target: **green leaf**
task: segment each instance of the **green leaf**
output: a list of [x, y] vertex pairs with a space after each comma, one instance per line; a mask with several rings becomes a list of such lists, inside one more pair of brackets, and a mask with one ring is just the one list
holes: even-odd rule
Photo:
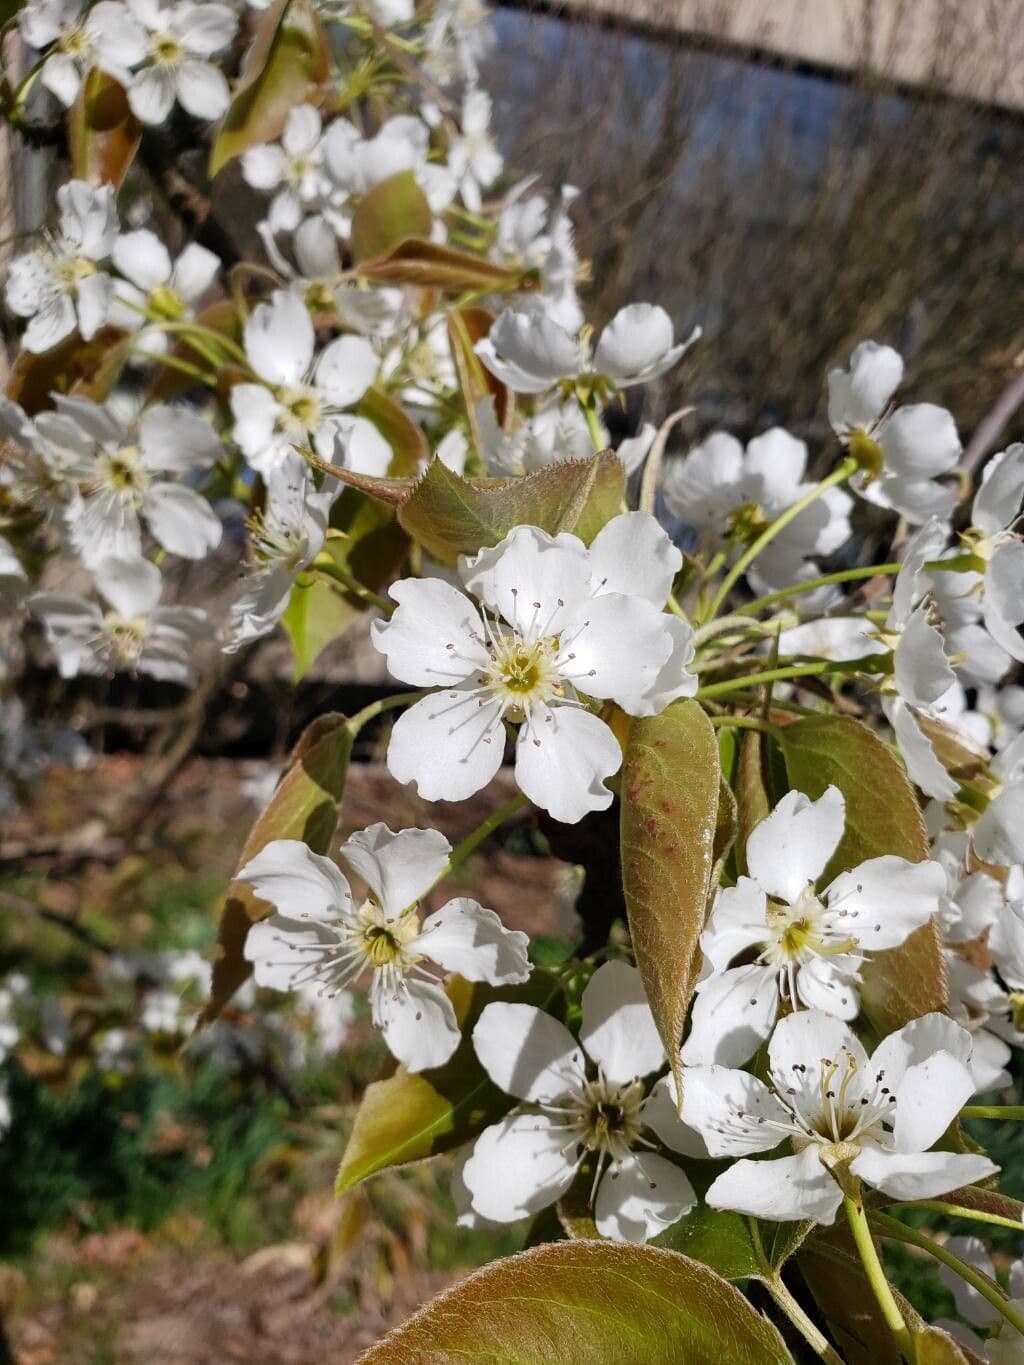
[[665, 1050], [681, 1088], [679, 1045], [696, 978], [699, 935], [704, 925], [711, 886], [720, 789], [719, 751], [713, 727], [699, 703], [690, 699], [675, 702], [658, 716], [631, 719], [622, 771], [621, 856], [624, 891], [635, 957]]
[[[346, 490], [332, 512], [332, 522], [337, 522], [343, 534], [330, 536], [323, 548], [339, 566], [365, 587], [375, 592], [389, 582], [408, 551], [408, 541], [388, 508]], [[302, 678], [326, 647], [342, 636], [367, 610], [368, 603], [342, 586], [311, 573], [299, 575], [281, 623], [292, 645], [295, 682]]]
[[208, 172], [212, 179], [223, 166], [252, 146], [275, 140], [283, 130], [290, 110], [301, 103], [320, 103], [322, 85], [330, 78], [331, 60], [327, 37], [312, 0], [279, 0], [264, 14], [252, 44], [245, 57], [233, 99], [214, 137]]
[[495, 1365], [620, 1365], [628, 1362], [658, 1365], [774, 1365], [793, 1361], [776, 1329], [733, 1287], [702, 1264], [666, 1250], [600, 1241], [578, 1241], [548, 1244], [493, 1263], [471, 1275], [423, 1307], [410, 1320], [387, 1335], [362, 1357], [363, 1365], [453, 1365], [475, 1359]]
[[[763, 1270], [746, 1219], [737, 1213], [713, 1210], [702, 1201], [687, 1215], [653, 1239], [652, 1245], [684, 1254], [706, 1265], [728, 1280], [763, 1279]], [[688, 1173], [693, 1174], [693, 1166], [687, 1166]]]
[[354, 260], [359, 263], [384, 256], [408, 238], [429, 236], [433, 221], [431, 208], [412, 171], [404, 170], [381, 181], [359, 199], [352, 217], [351, 244]]
[[130, 109], [124, 88], [116, 79], [94, 67], [88, 74], [69, 113], [68, 140], [72, 176], [98, 186], [107, 183], [120, 187], [141, 143], [142, 128]]
[[[236, 864], [240, 869], [273, 839], [300, 839], [316, 852], [325, 853], [336, 828], [354, 738], [344, 715], [329, 712], [313, 721], [303, 733], [293, 751], [270, 802], [254, 824]], [[243, 948], [250, 925], [272, 911], [266, 902], [258, 900], [246, 884], [236, 882], [229, 890], [222, 907], [210, 999], [200, 1019], [205, 1025], [216, 1018], [232, 995], [251, 973], [251, 965], [244, 959]]]
[[433, 288], [460, 293], [464, 291], [494, 291], [514, 287], [520, 289], [529, 287], [529, 280], [523, 280], [522, 272], [496, 264], [485, 257], [420, 238], [409, 238], [399, 243], [384, 256], [360, 264], [357, 268], [358, 275], [375, 282]]
[[[866, 860], [891, 853], [915, 862], [929, 856], [929, 843], [918, 801], [904, 770], [889, 746], [867, 727], [851, 717], [808, 716], [780, 729], [780, 741], [791, 786], [816, 800], [830, 783], [840, 789], [846, 799], [846, 826], [844, 836], [825, 873], [825, 880]], [[900, 947], [869, 956], [863, 971], [862, 1002], [865, 1015], [881, 1037], [924, 1013], [945, 1010], [948, 1002], [946, 976], [937, 930], [932, 922], [919, 929]]]
[[527, 1002], [556, 1015], [563, 988], [556, 978], [536, 969], [524, 985], [498, 988], [482, 984], [469, 988], [467, 983], [459, 983], [471, 995], [460, 1003], [453, 995], [462, 1030], [462, 1041], [450, 1060], [438, 1069], [411, 1074], [399, 1065], [393, 1074], [366, 1087], [334, 1186], [340, 1195], [378, 1172], [457, 1148], [507, 1113], [517, 1101], [494, 1085], [479, 1063], [472, 1045], [471, 1032], [485, 1005], [494, 1001]]
[[473, 554], [483, 547], [498, 544], [517, 524], [533, 525], [551, 533], [572, 531], [588, 544], [606, 522], [619, 512], [624, 491], [624, 471], [616, 456], [609, 451], [585, 461], [565, 461], [518, 479], [469, 481], [451, 471], [435, 458], [399, 511], [399, 521], [409, 534], [435, 557], [451, 565], [460, 554]]

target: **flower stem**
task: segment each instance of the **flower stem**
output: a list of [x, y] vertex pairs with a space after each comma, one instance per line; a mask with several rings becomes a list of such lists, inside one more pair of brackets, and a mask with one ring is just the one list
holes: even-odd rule
[[883, 564], [857, 567], [824, 575], [787, 586], [755, 599], [737, 608], [736, 615], [746, 615], [754, 613], [775, 602], [806, 594], [819, 588], [856, 580], [888, 575], [895, 575], [901, 567], [900, 563], [892, 562]]
[[912, 1337], [887, 1279], [875, 1246], [863, 1206], [848, 1195], [844, 1195], [844, 1206], [851, 1231], [867, 1278], [883, 1316], [899, 1348], [909, 1363], [913, 1364], [915, 1356]]
[[385, 712], [402, 706], [414, 704], [428, 694], [428, 689], [397, 694], [382, 698], [362, 709], [348, 720], [347, 725], [354, 738], [368, 722]]
[[709, 608], [707, 619], [711, 620], [717, 615], [732, 588], [753, 561], [775, 538], [790, 523], [829, 489], [844, 481], [858, 470], [856, 458], [848, 457], [828, 476], [818, 484], [807, 494], [781, 513], [744, 552], [724, 578]]
[[830, 1365], [844, 1365], [842, 1358], [827, 1340], [779, 1277], [763, 1280], [765, 1287], [782, 1312], [797, 1329], [819, 1357]]
[[804, 676], [815, 676], [830, 672], [855, 672], [859, 671], [888, 672], [890, 669], [879, 665], [886, 656], [879, 654], [853, 660], [818, 660], [813, 662], [786, 666], [746, 675], [710, 685], [699, 690], [696, 695], [699, 700], [725, 695], [765, 683]]
[[581, 405], [582, 410], [595, 452], [599, 453], [605, 449], [605, 443], [596, 407], [592, 403], [588, 402]]
[[873, 1213], [871, 1221], [880, 1234], [884, 1237], [918, 1247], [946, 1266], [980, 1293], [1017, 1332], [1024, 1336], [1024, 1314], [1010, 1302], [997, 1284], [986, 1275], [916, 1229], [910, 1227], [887, 1215]]
[[749, 716], [722, 715], [722, 716], [710, 716], [711, 726], [747, 729], [760, 731], [777, 736], [780, 727], [768, 721]]
[[327, 552], [323, 552], [315, 558], [311, 567], [316, 573], [341, 586], [347, 591], [369, 605], [376, 607], [389, 617], [395, 610], [395, 604], [362, 584]]
[[960, 1112], [960, 1116], [964, 1118], [972, 1118], [1011, 1121], [1024, 1121], [1024, 1105], [967, 1105]]
[[954, 1217], [1007, 1228], [1019, 1233], [1024, 1232], [1024, 1223], [1005, 1216], [939, 1200], [920, 1200], [901, 1202], [900, 1207], [906, 1209], [918, 1209], [936, 1212], [949, 1217]]
[[731, 614], [708, 623], [695, 631], [694, 636], [694, 645], [698, 647], [716, 636], [733, 630], [744, 631], [762, 631], [768, 628], [765, 623], [751, 621], [748, 617], [737, 614]]

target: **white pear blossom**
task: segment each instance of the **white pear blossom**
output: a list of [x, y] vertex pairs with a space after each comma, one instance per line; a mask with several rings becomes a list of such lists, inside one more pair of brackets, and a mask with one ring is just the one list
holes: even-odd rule
[[488, 337], [477, 343], [475, 350], [486, 367], [509, 388], [520, 394], [543, 394], [556, 387], [572, 388], [580, 383], [604, 397], [610, 392], [653, 380], [671, 369], [702, 333], [697, 327], [685, 342], [675, 344], [673, 326], [669, 315], [659, 305], [633, 304], [622, 308], [602, 331], [592, 355], [585, 335], [575, 336], [543, 313], [504, 310], [492, 325]]
[[425, 47], [423, 62], [425, 71], [444, 86], [459, 80], [472, 84], [478, 78], [480, 61], [492, 47], [494, 39], [489, 10], [482, 0], [438, 0], [432, 8], [424, 37]]
[[384, 180], [404, 171], [411, 171], [435, 213], [439, 213], [448, 206], [455, 193], [455, 178], [446, 166], [430, 161], [430, 129], [421, 117], [410, 114], [399, 114], [385, 120], [373, 136], [365, 138], [348, 119], [339, 118], [333, 121], [325, 134], [323, 146], [325, 166], [334, 184], [343, 195], [358, 198]]
[[962, 831], [945, 831], [933, 841], [931, 857], [942, 866], [947, 880], [946, 891], [942, 898], [936, 922], [946, 943], [961, 944], [980, 938], [996, 921], [1004, 905], [1004, 891], [998, 880], [985, 870], [972, 868], [970, 857], [970, 835]]
[[[730, 433], [713, 432], [684, 459], [674, 463], [665, 482], [665, 502], [672, 513], [716, 546], [729, 536], [741, 544], [750, 542], [784, 511], [812, 491], [815, 485], [805, 479], [808, 454], [806, 444], [781, 428], [775, 426], [749, 442], [746, 449]], [[819, 573], [814, 557], [835, 553], [849, 538], [852, 498], [840, 488], [828, 489], [781, 530], [757, 558], [751, 570], [752, 580], [769, 588], [785, 586]]]
[[[1024, 1358], [1024, 1338], [977, 1289], [966, 1281], [950, 1267], [939, 1265], [939, 1278], [953, 1296], [957, 1312], [975, 1327], [987, 1332], [985, 1339], [960, 1323], [944, 1319], [938, 1320], [935, 1325], [948, 1332], [959, 1343], [978, 1355], [990, 1365], [1020, 1365]], [[950, 1236], [944, 1244], [947, 1251], [980, 1271], [991, 1280], [996, 1281], [995, 1267], [985, 1243], [975, 1236]], [[1024, 1312], [1024, 1260], [1016, 1259], [1011, 1263], [1008, 1274], [1010, 1302], [1020, 1312]]]
[[101, 268], [111, 255], [119, 230], [114, 187], [108, 184], [97, 189], [82, 180], [71, 180], [56, 191], [60, 215], [58, 232], [32, 251], [16, 258], [10, 265], [5, 294], [7, 305], [16, 316], [30, 319], [21, 341], [27, 351], [38, 353], [48, 350], [77, 329], [84, 340], [89, 341], [107, 320], [113, 285], [112, 277]]
[[854, 478], [853, 485], [871, 503], [896, 510], [911, 523], [920, 523], [932, 517], [948, 518], [955, 504], [955, 491], [936, 482], [937, 477], [950, 472], [960, 458], [962, 448], [953, 417], [947, 410], [926, 402], [892, 408], [891, 400], [903, 377], [903, 359], [893, 348], [866, 340], [853, 349], [848, 370], [832, 369], [828, 376], [828, 418], [838, 437], [860, 461], [863, 472]]
[[79, 92], [83, 78], [94, 65], [127, 86], [129, 70], [145, 55], [145, 33], [125, 6], [115, 0], [103, 0], [90, 6], [83, 0], [27, 0], [18, 13], [19, 28], [24, 41], [31, 47], [47, 54], [39, 72], [39, 82], [67, 107], [73, 104]]
[[745, 847], [749, 875], [740, 877], [735, 886], [720, 889], [700, 940], [705, 974], [697, 989], [690, 1031], [682, 1052], [684, 1062], [734, 1066], [745, 1062], [770, 1035], [784, 1001], [793, 1009], [821, 1009], [848, 1021], [859, 1014], [858, 982], [866, 953], [893, 948], [937, 914], [947, 885], [943, 868], [933, 861], [915, 863], [890, 855], [870, 859], [838, 875], [820, 892], [816, 886], [841, 840], [845, 825], [845, 801], [839, 789], [830, 786], [816, 802], [799, 791], [790, 791], [752, 831]]
[[244, 644], [269, 634], [284, 615], [297, 575], [309, 565], [325, 545], [331, 506], [342, 487], [337, 481], [327, 480], [319, 491], [304, 471], [295, 472], [282, 468], [267, 476], [267, 509], [261, 514], [254, 514], [250, 521], [250, 552], [252, 564], [231, 607], [229, 618], [227, 652], [233, 652]]
[[109, 319], [112, 324], [129, 331], [147, 327], [147, 334], [138, 342], [141, 350], [160, 354], [168, 348], [168, 334], [148, 329], [154, 324], [191, 321], [195, 316], [197, 306], [214, 284], [222, 263], [216, 254], [196, 242], [187, 245], [173, 262], [166, 247], [156, 234], [146, 228], [120, 235], [114, 246], [113, 261], [123, 279], [115, 283]]
[[[576, 401], [550, 403], [523, 421], [508, 435], [498, 423], [493, 397], [489, 395], [477, 405], [475, 413], [484, 460], [490, 472], [497, 475], [519, 475], [536, 471], [562, 461], [588, 459], [593, 453], [593, 442], [583, 413]], [[626, 450], [626, 460], [631, 459], [631, 452]]]
[[36, 593], [28, 599], [28, 607], [40, 621], [55, 652], [61, 676], [67, 678], [82, 674], [100, 675], [112, 671], [128, 671], [186, 685], [193, 681], [197, 647], [210, 640], [214, 634], [204, 611], [194, 607], [158, 605], [163, 584], [158, 567], [144, 560], [107, 559], [100, 562], [95, 569], [95, 585], [107, 604], [105, 609], [92, 601], [76, 596], [51, 592]]
[[274, 195], [268, 211], [267, 221], [271, 233], [295, 231], [307, 213], [315, 211], [330, 194], [332, 186], [324, 168], [322, 119], [318, 110], [312, 105], [304, 104], [291, 108], [279, 142], [258, 145], [248, 149], [242, 156], [242, 176], [251, 187]]
[[479, 213], [482, 207], [483, 192], [491, 186], [501, 173], [503, 166], [503, 159], [496, 146], [490, 131], [492, 105], [490, 97], [484, 90], [477, 88], [467, 91], [463, 99], [460, 134], [452, 140], [447, 156], [448, 169], [454, 177], [464, 204], [469, 210]]
[[637, 511], [612, 519], [588, 548], [571, 533], [552, 536], [532, 526], [517, 526], [500, 544], [460, 561], [459, 574], [471, 598], [441, 579], [402, 579], [389, 589], [398, 606], [390, 620], [373, 623], [373, 640], [395, 677], [416, 686], [441, 687], [402, 713], [392, 731], [386, 761], [399, 782], [414, 783], [424, 799], [464, 800], [485, 786], [501, 766], [505, 744], [505, 721], [517, 726], [515, 780], [529, 799], [562, 821], [573, 822], [612, 803], [612, 794], [603, 781], [621, 766], [621, 749], [611, 730], [590, 708], [586, 699], [613, 699], [631, 715], [655, 715], [674, 698], [694, 693], [697, 679], [686, 668], [693, 655], [692, 631], [686, 623], [661, 611], [682, 557], [653, 518]]
[[381, 822], [351, 836], [341, 847], [341, 858], [368, 886], [366, 898], [357, 904], [346, 878], [334, 862], [295, 840], [273, 840], [238, 873], [277, 913], [251, 927], [245, 943], [245, 958], [253, 963], [256, 984], [287, 991], [316, 982], [323, 993], [334, 996], [369, 970], [372, 1017], [393, 1054], [412, 1072], [440, 1066], [452, 1055], [461, 1038], [455, 1014], [438, 973], [456, 972], [465, 979], [499, 985], [521, 983], [529, 977], [526, 934], [505, 929], [495, 912], [461, 896], [421, 920], [417, 904], [444, 874], [452, 850], [448, 841], [435, 830], [406, 829], [396, 833]]
[[1024, 496], [1024, 444], [1016, 443], [993, 457], [986, 466], [973, 505], [970, 542], [973, 555], [985, 565], [981, 588], [982, 609], [985, 627], [997, 646], [1012, 660], [1024, 662], [1024, 638], [1018, 629], [1024, 621], [1024, 543], [1014, 529], [1020, 521]]
[[128, 6], [146, 32], [146, 51], [142, 64], [132, 77], [127, 90], [129, 104], [136, 117], [145, 124], [160, 124], [167, 119], [177, 101], [194, 118], [209, 121], [222, 117], [231, 99], [227, 80], [219, 66], [208, 60], [231, 42], [238, 26], [237, 14], [227, 5], [210, 0], [167, 3], [162, 0], [127, 0]]
[[649, 1091], [644, 1079], [664, 1066], [665, 1055], [636, 968], [616, 960], [599, 967], [584, 990], [579, 1045], [562, 1023], [531, 1005], [508, 1003], [487, 1004], [474, 1028], [472, 1044], [491, 1081], [522, 1102], [505, 1119], [483, 1130], [460, 1173], [475, 1213], [493, 1222], [511, 1222], [556, 1202], [566, 1192], [588, 1157], [594, 1165], [591, 1201], [598, 1230], [606, 1237], [642, 1244], [691, 1211], [697, 1198], [683, 1170], [658, 1152], [643, 1132], [652, 1131], [669, 1150], [694, 1155], [696, 1138], [680, 1123], [664, 1083]]
[[[899, 1201], [932, 1198], [995, 1174], [999, 1170], [986, 1156], [931, 1151], [975, 1090], [970, 1073], [971, 1036], [955, 1022], [940, 1014], [926, 1014], [885, 1038], [870, 1057], [846, 1023], [819, 1010], [806, 1010], [780, 1020], [768, 1048], [768, 1085], [748, 1073], [715, 1065], [687, 1067], [684, 1076], [682, 1120], [700, 1133], [712, 1158], [742, 1157], [715, 1179], [704, 1197], [709, 1206], [772, 1221], [807, 1220], [831, 1226], [844, 1195], [840, 1183], [856, 1179]], [[758, 1162], [746, 1158], [775, 1149], [783, 1142], [790, 1142], [792, 1154]]]
[[385, 474], [391, 458], [391, 448], [372, 424], [346, 411], [364, 395], [376, 377], [379, 362], [370, 344], [361, 337], [344, 335], [331, 342], [314, 362], [315, 331], [306, 305], [289, 291], [275, 291], [270, 303], [258, 304], [247, 321], [244, 334], [245, 350], [250, 366], [262, 383], [239, 383], [232, 386], [230, 398], [234, 421], [234, 437], [249, 463], [264, 476], [283, 463], [294, 462], [295, 449], [310, 446], [321, 459], [337, 462], [363, 473]]
[[976, 1093], [984, 1093], [1007, 1086], [1011, 1079], [1007, 1068], [1012, 1056], [1009, 1039], [1019, 1046], [1022, 1040], [1013, 1028], [1011, 1000], [990, 970], [984, 970], [947, 948], [945, 955], [949, 992], [949, 1014], [972, 1035], [972, 1049], [969, 1066]]
[[1024, 861], [1024, 735], [1020, 735], [992, 758], [991, 771], [998, 784], [991, 794], [988, 804], [971, 830], [973, 848], [981, 861], [1009, 868]]
[[105, 558], [136, 559], [142, 554], [141, 517], [162, 547], [185, 558], [202, 559], [220, 543], [223, 526], [206, 499], [184, 483], [169, 481], [168, 475], [186, 476], [209, 468], [223, 452], [220, 441], [208, 423], [187, 408], [157, 405], [144, 411], [135, 430], [123, 425], [109, 409], [83, 398], [55, 395], [56, 411], [39, 415], [35, 428], [49, 450], [60, 452], [67, 477], [75, 483], [79, 492], [67, 512], [73, 541], [87, 567], [93, 568]]

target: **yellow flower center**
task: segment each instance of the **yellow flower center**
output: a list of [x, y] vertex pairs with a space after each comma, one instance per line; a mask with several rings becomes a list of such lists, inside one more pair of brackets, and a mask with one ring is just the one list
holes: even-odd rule
[[849, 434], [848, 445], [850, 453], [857, 461], [861, 469], [871, 481], [879, 477], [882, 471], [884, 459], [882, 448], [875, 439], [862, 429], [856, 428]]

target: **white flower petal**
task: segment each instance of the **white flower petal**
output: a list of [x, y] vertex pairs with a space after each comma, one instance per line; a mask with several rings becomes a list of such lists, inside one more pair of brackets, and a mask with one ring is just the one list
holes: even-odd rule
[[475, 557], [460, 559], [459, 573], [468, 591], [524, 634], [534, 631], [554, 634], [561, 631], [568, 611], [591, 597], [591, 568], [585, 548], [578, 538], [565, 532], [554, 537], [535, 527], [520, 524], [499, 545], [482, 549]]
[[912, 612], [908, 619], [894, 651], [894, 678], [900, 697], [909, 705], [926, 708], [943, 696], [955, 682], [955, 675], [947, 658], [942, 634], [929, 620], [929, 606], [922, 605]]
[[1000, 792], [992, 799], [972, 829], [973, 843], [978, 856], [984, 861], [1001, 866], [1010, 866], [1024, 861], [1024, 781], [1017, 781]]
[[223, 454], [222, 444], [210, 424], [196, 413], [184, 407], [158, 405], [145, 409], [139, 424], [139, 441], [145, 467], [150, 470], [183, 474], [211, 467]]
[[492, 325], [488, 338], [477, 343], [476, 352], [486, 367], [513, 391], [524, 393], [541, 393], [563, 378], [573, 377], [580, 372], [582, 358], [578, 342], [554, 322], [542, 315], [505, 310]]
[[455, 898], [426, 919], [416, 942], [416, 951], [421, 951], [447, 971], [455, 972], [468, 981], [485, 981], [494, 985], [521, 984], [531, 975], [528, 954], [529, 939], [525, 933], [506, 929], [496, 913], [467, 898]]
[[167, 483], [158, 483], [150, 486], [143, 495], [143, 513], [156, 540], [171, 553], [195, 560], [203, 559], [220, 544], [223, 529], [220, 521], [207, 500], [187, 486]]
[[898, 696], [884, 696], [883, 709], [894, 731], [911, 780], [928, 795], [940, 801], [948, 801], [956, 795], [957, 787], [936, 755], [931, 741], [921, 729], [911, 709]]
[[482, 1216], [497, 1222], [511, 1222], [531, 1214], [557, 1201], [568, 1189], [575, 1175], [576, 1165], [571, 1149], [566, 1153], [566, 1130], [542, 1115], [514, 1114], [485, 1129], [478, 1139], [462, 1171], [463, 1180], [471, 1196], [473, 1209]]
[[524, 1004], [496, 1002], [484, 1006], [473, 1032], [473, 1044], [479, 1060], [493, 1082], [505, 1092], [523, 1100], [539, 1103], [553, 1102], [580, 1089], [585, 1082], [585, 1062], [583, 1053], [564, 1025], [538, 1008]]
[[188, 304], [196, 303], [212, 286], [217, 276], [221, 263], [218, 255], [194, 241], [184, 248], [174, 264], [171, 279], [172, 289]]
[[893, 1133], [895, 1151], [902, 1153], [918, 1153], [926, 1151], [938, 1141], [976, 1089], [968, 1066], [947, 1052], [937, 1051], [919, 1063], [909, 1066], [898, 1084]]
[[97, 587], [106, 600], [124, 617], [143, 616], [153, 611], [161, 595], [162, 579], [158, 566], [136, 557], [107, 557], [96, 563], [94, 576]]
[[271, 302], [257, 305], [246, 324], [244, 334], [246, 354], [255, 372], [268, 383], [286, 385], [298, 383], [306, 374], [311, 364], [315, 341], [314, 328], [305, 305], [291, 293], [283, 290], [274, 292]]
[[461, 1034], [451, 1001], [440, 986], [413, 978], [406, 978], [399, 989], [379, 984], [375, 979], [372, 997], [374, 1021], [380, 1028], [389, 1049], [398, 1061], [413, 1073], [441, 1066], [452, 1056], [460, 1042]]
[[852, 353], [848, 371], [833, 369], [828, 376], [828, 417], [833, 427], [842, 433], [850, 428], [869, 428], [881, 416], [902, 379], [904, 366], [901, 356], [892, 348], [869, 340], [859, 344]]
[[860, 1005], [858, 992], [854, 984], [859, 978], [860, 959], [852, 955], [840, 954], [834, 957], [815, 957], [798, 968], [796, 976], [797, 994], [802, 1005], [810, 1009], [820, 1010], [848, 1023], [857, 1017]]
[[814, 1009], [796, 1011], [781, 1020], [773, 1033], [769, 1047], [769, 1061], [773, 1085], [804, 1114], [817, 1114], [821, 1106], [819, 1062], [823, 1059], [842, 1065], [841, 1059], [844, 1055], [854, 1060], [857, 1074], [864, 1078], [868, 1068], [868, 1058], [861, 1043], [844, 1021]]
[[773, 967], [749, 964], [715, 974], [700, 983], [692, 1007], [690, 1032], [682, 1049], [683, 1060], [688, 1064], [716, 1064], [720, 1066], [738, 1066], [747, 1061], [770, 1035], [778, 1014], [779, 995], [776, 971]]
[[148, 125], [160, 124], [166, 120], [174, 105], [176, 94], [175, 73], [151, 66], [144, 68], [133, 75], [127, 94], [131, 110], [140, 121]]
[[830, 785], [818, 800], [814, 801], [795, 789], [785, 795], [772, 812], [753, 829], [748, 839], [746, 854], [749, 873], [769, 894], [789, 903], [794, 903], [807, 886], [816, 882], [840, 842], [845, 825], [845, 802], [840, 790]]
[[147, 229], [121, 234], [113, 246], [112, 259], [119, 272], [139, 288], [147, 293], [171, 280], [172, 266], [170, 255], [166, 247], [155, 233]]
[[392, 729], [387, 752], [387, 765], [393, 777], [403, 785], [414, 783], [420, 796], [426, 800], [462, 801], [487, 785], [502, 765], [506, 737], [498, 703], [482, 705], [476, 695], [454, 688], [424, 698], [402, 713]]
[[682, 352], [681, 348], [673, 348], [674, 330], [669, 314], [661, 306], [641, 303], [629, 305], [620, 309], [603, 330], [594, 353], [593, 367], [596, 373], [607, 376], [618, 388], [657, 377], [673, 364]]
[[229, 5], [202, 0], [202, 3], [188, 3], [177, 6], [175, 28], [188, 52], [201, 56], [210, 56], [231, 42], [238, 25], [237, 16]]
[[390, 587], [389, 594], [398, 606], [390, 619], [374, 621], [372, 629], [373, 645], [385, 655], [390, 673], [402, 681], [422, 686], [436, 686], [460, 683], [489, 663], [489, 654], [482, 641], [483, 628], [475, 606], [466, 595], [441, 578], [401, 579]]
[[244, 152], [241, 163], [243, 178], [252, 188], [268, 192], [276, 188], [283, 180], [287, 172], [287, 160], [281, 148], [275, 144], [259, 144]]
[[111, 277], [103, 273], [96, 273], [79, 282], [77, 289], [77, 304], [78, 328], [83, 340], [90, 340], [107, 320], [113, 295], [114, 283]]
[[705, 961], [715, 972], [722, 972], [737, 958], [751, 948], [767, 941], [768, 935], [766, 894], [760, 885], [750, 877], [740, 876], [735, 886], [721, 888], [715, 897], [709, 917], [700, 938], [700, 944]]
[[817, 1145], [813, 1144], [797, 1155], [762, 1161], [740, 1160], [717, 1177], [705, 1194], [705, 1202], [712, 1208], [731, 1210], [769, 1221], [811, 1221], [828, 1227], [833, 1223], [843, 1197], [840, 1187], [819, 1160]]
[[644, 1104], [642, 1113], [644, 1125], [655, 1133], [663, 1145], [682, 1155], [699, 1159], [708, 1159], [709, 1155], [706, 1144], [698, 1131], [684, 1123], [678, 1113], [672, 1076], [666, 1076], [657, 1081]]
[[608, 1168], [600, 1181], [594, 1205], [595, 1225], [602, 1236], [641, 1245], [688, 1213], [697, 1204], [697, 1196], [684, 1172], [672, 1162], [657, 1154], [633, 1153]]
[[597, 591], [615, 593], [644, 598], [659, 610], [664, 606], [675, 576], [682, 564], [682, 554], [655, 518], [646, 512], [622, 513], [606, 523], [589, 547], [590, 564]]
[[521, 725], [517, 741], [515, 769], [517, 784], [524, 795], [561, 822], [574, 824], [590, 811], [607, 809], [614, 797], [603, 781], [621, 767], [622, 753], [614, 733], [600, 718], [583, 709], [560, 705], [548, 708], [529, 725]]
[[273, 905], [281, 914], [298, 921], [327, 919], [349, 913], [352, 902], [349, 884], [332, 859], [315, 853], [299, 840], [273, 840], [238, 871], [236, 879], [248, 882], [257, 896]]
[[997, 644], [1016, 661], [1024, 661], [1024, 638], [1018, 628], [1024, 620], [1024, 544], [1017, 540], [1008, 540], [1000, 544], [993, 553], [985, 575], [985, 589], [983, 602], [985, 625]]
[[354, 403], [365, 394], [376, 378], [379, 362], [373, 349], [365, 339], [355, 336], [342, 336], [328, 345], [316, 366], [316, 385], [328, 398], [332, 404], [343, 407]]
[[972, 511], [972, 525], [989, 535], [995, 535], [1013, 522], [1024, 498], [1024, 443], [1015, 443], [991, 458], [983, 468], [981, 483], [975, 494]]
[[999, 1167], [983, 1156], [933, 1152], [908, 1154], [887, 1151], [877, 1148], [863, 1147], [851, 1164], [850, 1171], [868, 1184], [897, 1200], [910, 1201], [937, 1197], [960, 1187], [972, 1184], [998, 1173]]
[[[275, 914], [249, 927], [243, 949], [245, 960], [253, 964], [255, 985], [281, 991], [290, 991], [318, 982], [318, 970], [327, 963], [339, 944], [338, 933], [330, 926], [312, 919], [305, 922]], [[323, 989], [330, 989], [325, 981]]]
[[622, 693], [619, 703], [628, 714], [639, 717], [657, 715], [675, 700], [694, 695], [698, 688], [698, 676], [688, 669], [695, 655], [694, 633], [689, 624], [677, 617], [665, 615], [664, 628], [670, 637], [671, 651], [667, 659], [658, 671], [654, 681], [643, 693]]
[[863, 949], [870, 951], [893, 948], [903, 943], [912, 932], [938, 914], [946, 886], [945, 872], [937, 862], [929, 860], [915, 864], [893, 855], [886, 855], [865, 862], [836, 878], [824, 894], [829, 906], [841, 915], [840, 931], [849, 933]]
[[700, 1134], [713, 1157], [741, 1156], [772, 1150], [784, 1137], [760, 1119], [784, 1123], [789, 1116], [772, 1093], [761, 1081], [745, 1072], [714, 1065], [686, 1067], [683, 1076], [682, 1121]]
[[669, 617], [643, 599], [609, 591], [565, 611], [561, 618], [561, 640], [556, 665], [561, 676], [574, 684], [581, 693], [602, 699], [615, 699], [627, 712], [633, 699], [642, 698], [655, 687], [662, 669], [673, 650], [673, 639], [668, 628]]
[[660, 1069], [666, 1062], [664, 1051], [637, 968], [621, 961], [605, 962], [594, 974], [582, 995], [582, 1023], [578, 1039], [591, 1059], [599, 1065], [606, 1078], [616, 1084], [622, 1084]]
[[54, 94], [66, 108], [73, 104], [81, 86], [81, 76], [75, 58], [58, 51], [51, 54], [44, 63], [39, 76], [40, 84]]
[[949, 471], [961, 456], [962, 448], [953, 417], [948, 411], [929, 402], [901, 406], [884, 422], [876, 437], [882, 449], [887, 469], [898, 477], [912, 479], [929, 478]]
[[340, 854], [365, 882], [374, 894], [386, 917], [393, 918], [419, 901], [444, 873], [452, 850], [448, 841], [438, 830], [409, 828], [394, 832], [385, 824], [379, 822], [351, 835], [341, 847]]

